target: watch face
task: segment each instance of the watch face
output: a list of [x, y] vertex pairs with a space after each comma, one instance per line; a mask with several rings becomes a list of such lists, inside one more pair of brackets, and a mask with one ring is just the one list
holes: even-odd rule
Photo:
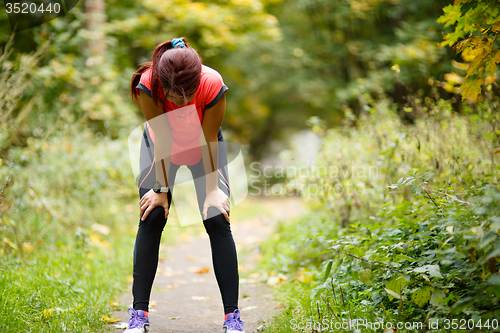
[[153, 187], [153, 191], [157, 193], [160, 192], [161, 187], [159, 183], [157, 182], [155, 182]]

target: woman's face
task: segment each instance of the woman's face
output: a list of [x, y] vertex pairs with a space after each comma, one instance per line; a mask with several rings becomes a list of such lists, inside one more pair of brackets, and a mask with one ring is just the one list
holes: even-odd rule
[[195, 96], [196, 90], [192, 92], [188, 92], [185, 99], [184, 96], [183, 96], [172, 91], [164, 91], [166, 96], [167, 100], [177, 105], [178, 106], [182, 106], [187, 104], [193, 100]]

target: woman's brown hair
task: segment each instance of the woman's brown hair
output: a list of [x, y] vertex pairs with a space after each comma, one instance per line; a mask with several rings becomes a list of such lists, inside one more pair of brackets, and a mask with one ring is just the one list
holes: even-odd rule
[[174, 47], [172, 44], [173, 39], [162, 43], [157, 46], [153, 54], [152, 61], [144, 63], [132, 76], [131, 87], [131, 94], [133, 99], [138, 99], [138, 94], [136, 87], [139, 83], [142, 73], [150, 68], [152, 69], [151, 84], [151, 94], [155, 105], [163, 104], [163, 100], [158, 96], [159, 80], [162, 88], [168, 92], [172, 91], [177, 94], [184, 96], [184, 98], [196, 90], [200, 82], [202, 63], [201, 59], [196, 50], [190, 47], [184, 37], [179, 38], [184, 42], [185, 47], [181, 46]]

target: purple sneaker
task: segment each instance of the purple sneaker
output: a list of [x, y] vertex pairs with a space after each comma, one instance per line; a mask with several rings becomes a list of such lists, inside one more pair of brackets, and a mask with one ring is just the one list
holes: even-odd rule
[[224, 333], [244, 333], [242, 320], [240, 318], [240, 312], [237, 308], [233, 313], [229, 313], [223, 325]]
[[145, 316], [145, 312], [142, 310], [136, 310], [132, 308], [128, 308], [128, 313], [131, 317], [127, 328], [124, 332], [125, 333], [142, 333], [149, 332], [149, 321], [147, 317]]

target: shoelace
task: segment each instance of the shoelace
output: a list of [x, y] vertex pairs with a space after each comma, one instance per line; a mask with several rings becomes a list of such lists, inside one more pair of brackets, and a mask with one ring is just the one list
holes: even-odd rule
[[134, 328], [142, 328], [145, 323], [148, 323], [147, 317], [144, 317], [140, 318], [137, 310], [133, 309], [134, 308], [129, 308], [127, 312], [131, 317], [129, 323], [129, 329]]
[[228, 319], [224, 323], [229, 329], [234, 330], [234, 329], [243, 330], [243, 323], [240, 318], [240, 313], [238, 309], [236, 309], [233, 313], [228, 315]]

